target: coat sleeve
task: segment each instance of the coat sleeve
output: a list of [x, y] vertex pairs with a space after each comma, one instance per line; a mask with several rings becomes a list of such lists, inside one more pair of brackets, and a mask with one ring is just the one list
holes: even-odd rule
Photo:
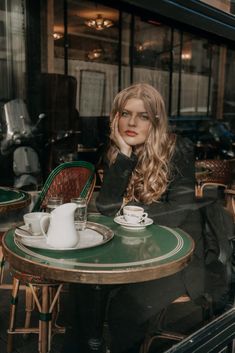
[[177, 142], [176, 150], [172, 160], [172, 174], [171, 181], [166, 192], [159, 202], [154, 202], [149, 205], [142, 205], [148, 213], [149, 217], [153, 219], [155, 223], [172, 227], [179, 227], [183, 225], [192, 212], [196, 209], [195, 196], [195, 184], [194, 149], [192, 143], [188, 140], [180, 138]]
[[130, 178], [135, 167], [137, 162], [137, 158], [133, 153], [130, 158], [119, 152], [114, 163], [110, 166], [104, 167], [104, 178], [101, 189], [98, 196], [96, 200], [96, 205], [98, 210], [103, 214], [109, 216], [113, 216], [117, 213], [121, 206], [123, 202], [123, 197], [127, 188]]

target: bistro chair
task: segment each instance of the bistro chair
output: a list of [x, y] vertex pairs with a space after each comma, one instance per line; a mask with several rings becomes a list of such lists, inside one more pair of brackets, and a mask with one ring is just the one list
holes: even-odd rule
[[[64, 333], [65, 329], [57, 325], [56, 322], [59, 310], [59, 297], [63, 284], [50, 281], [39, 276], [31, 275], [25, 273], [21, 273], [12, 269], [13, 279], [12, 300], [10, 310], [10, 319], [8, 333], [8, 343], [7, 352], [10, 353], [13, 348], [13, 335], [18, 333], [21, 334], [35, 333], [39, 334], [38, 347], [40, 353], [50, 352], [51, 341], [52, 333]], [[72, 197], [79, 196], [86, 198], [88, 204], [90, 200], [96, 182], [95, 167], [90, 163], [81, 161], [65, 162], [58, 166], [50, 173], [34, 206], [32, 211], [41, 211], [45, 209], [49, 198], [53, 196], [62, 196], [64, 203], [69, 202]], [[19, 287], [21, 282], [26, 284], [26, 309], [25, 326], [22, 328], [15, 328], [16, 313]], [[39, 326], [35, 328], [30, 327], [31, 314], [34, 309], [35, 303], [39, 312]], [[40, 293], [40, 286], [43, 287], [44, 293]], [[40, 294], [42, 297], [40, 302]]]
[[232, 182], [232, 173], [231, 162], [228, 160], [219, 160], [209, 159], [207, 160], [198, 160], [195, 162], [196, 176], [195, 196], [198, 198], [202, 198], [203, 196], [204, 188], [208, 186], [217, 186], [215, 187], [221, 186], [225, 188], [225, 189], [229, 187]]

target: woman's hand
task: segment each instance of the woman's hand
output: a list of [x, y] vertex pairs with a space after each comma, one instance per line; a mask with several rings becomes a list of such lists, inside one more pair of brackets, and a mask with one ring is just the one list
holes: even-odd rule
[[129, 157], [131, 156], [132, 150], [132, 146], [128, 145], [120, 134], [118, 126], [119, 118], [119, 113], [116, 113], [115, 117], [110, 127], [111, 127], [111, 132], [110, 137], [114, 142], [117, 146], [119, 148], [120, 152]]

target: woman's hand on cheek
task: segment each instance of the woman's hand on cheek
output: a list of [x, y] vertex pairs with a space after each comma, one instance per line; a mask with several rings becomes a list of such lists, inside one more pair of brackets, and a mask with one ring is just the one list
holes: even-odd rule
[[125, 142], [119, 131], [118, 123], [120, 118], [118, 113], [117, 113], [111, 125], [111, 132], [110, 137], [114, 142], [120, 150], [120, 152], [129, 157], [131, 156], [132, 151], [132, 147]]

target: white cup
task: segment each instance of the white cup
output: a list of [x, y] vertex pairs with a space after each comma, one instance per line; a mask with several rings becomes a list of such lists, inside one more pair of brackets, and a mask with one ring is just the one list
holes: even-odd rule
[[124, 206], [123, 211], [123, 215], [126, 222], [134, 224], [137, 224], [143, 221], [147, 218], [148, 214], [146, 213], [142, 207], [137, 206], [133, 206], [129, 205], [131, 206]]
[[49, 215], [49, 213], [41, 212], [30, 212], [32, 213], [28, 213], [23, 216], [24, 222], [29, 231], [32, 232], [33, 235], [40, 235], [41, 233], [41, 229], [40, 222], [41, 218], [47, 215]]

